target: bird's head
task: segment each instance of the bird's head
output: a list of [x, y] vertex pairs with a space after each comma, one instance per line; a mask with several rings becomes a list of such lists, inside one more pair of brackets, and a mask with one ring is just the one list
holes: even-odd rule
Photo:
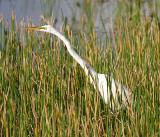
[[56, 29], [55, 29], [50, 25], [45, 25], [41, 26], [29, 27], [25, 28], [30, 31], [39, 31], [51, 33], [52, 32], [53, 33], [57, 33]]

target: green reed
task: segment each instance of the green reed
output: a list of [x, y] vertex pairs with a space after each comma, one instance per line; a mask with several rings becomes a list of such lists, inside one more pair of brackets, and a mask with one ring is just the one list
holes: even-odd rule
[[[130, 17], [123, 19], [117, 18], [115, 29], [116, 54], [114, 54], [112, 47], [107, 45], [112, 45], [107, 41], [105, 49], [101, 49], [97, 39], [93, 26], [87, 34], [80, 30], [74, 34], [68, 25], [63, 28], [64, 34], [71, 42], [76, 51], [91, 64], [99, 72], [108, 74], [112, 73], [115, 79], [119, 80], [130, 88], [133, 94], [133, 104], [129, 109], [125, 109], [112, 113], [103, 101], [98, 93], [89, 82], [83, 71], [77, 63], [70, 56], [60, 41], [51, 35], [40, 33], [26, 32], [22, 24], [16, 24], [13, 16], [11, 22], [11, 27], [6, 27], [2, 19], [0, 23], [3, 36], [4, 45], [1, 49], [0, 77], [0, 136], [7, 136], [63, 136], [137, 136], [160, 136], [160, 111], [159, 107], [160, 103], [160, 53], [160, 35], [157, 20], [152, 21], [152, 26], [148, 27], [148, 22], [137, 21], [137, 17], [133, 15], [133, 21]], [[93, 24], [89, 24], [91, 27]]]

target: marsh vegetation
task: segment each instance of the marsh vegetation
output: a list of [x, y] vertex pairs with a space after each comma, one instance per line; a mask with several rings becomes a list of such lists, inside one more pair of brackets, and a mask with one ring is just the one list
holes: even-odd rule
[[[112, 37], [108, 38], [108, 34], [102, 33], [106, 37], [105, 48], [102, 40], [101, 42], [98, 38], [94, 25], [94, 21], [86, 15], [79, 20], [80, 28], [87, 28], [87, 33], [83, 30], [79, 29], [73, 31], [71, 26], [64, 22], [61, 30], [66, 37], [70, 40], [75, 50], [84, 58], [99, 72], [108, 74], [112, 73], [113, 77], [120, 81], [131, 89], [134, 98], [132, 107], [112, 113], [106, 104], [105, 105], [99, 94], [93, 87], [78, 64], [69, 56], [62, 44], [58, 39], [47, 34], [35, 33], [28, 33], [24, 28], [31, 25], [23, 22], [16, 22], [13, 14], [9, 25], [2, 17], [0, 21], [1, 40], [0, 59], [0, 136], [44, 136], [55, 136], [60, 137], [69, 136], [81, 136], [85, 137], [90, 136], [116, 136], [132, 136], [136, 137], [141, 136], [160, 136], [160, 46], [160, 29], [157, 15], [154, 11], [151, 17], [143, 17], [140, 13], [139, 3], [133, 2], [132, 8], [128, 3], [122, 2], [119, 10], [116, 15]], [[92, 8], [87, 9], [87, 7], [91, 6], [89, 0], [86, 9], [89, 17]], [[125, 16], [120, 15], [122, 9]], [[47, 23], [42, 20], [42, 24]]]

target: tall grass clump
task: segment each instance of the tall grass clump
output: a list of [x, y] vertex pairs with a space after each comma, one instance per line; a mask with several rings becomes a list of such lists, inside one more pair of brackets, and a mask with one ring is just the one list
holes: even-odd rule
[[78, 30], [75, 35], [68, 25], [64, 26], [63, 31], [66, 37], [69, 39], [76, 50], [82, 57], [88, 60], [98, 72], [109, 74], [112, 73], [115, 79], [119, 80], [130, 88], [133, 94], [133, 103], [131, 107], [112, 113], [104, 103], [99, 94], [92, 86], [80, 67], [69, 55], [62, 43], [56, 38], [51, 35], [42, 33], [30, 33], [24, 30], [24, 23], [16, 23], [13, 15], [10, 27], [5, 25], [5, 21], [1, 20], [0, 25], [1, 29], [1, 39], [3, 39], [4, 45], [1, 49], [0, 64], [0, 135], [3, 136], [50, 136], [56, 136], [60, 137], [69, 136], [81, 136], [85, 137], [90, 136], [136, 136], [160, 136], [160, 92], [160, 45], [160, 33], [156, 19], [152, 23], [150, 28], [145, 22], [137, 21], [137, 17], [133, 15], [133, 20], [129, 17], [124, 19], [118, 18], [115, 25], [115, 32], [116, 54], [113, 54], [110, 42], [106, 43], [106, 48], [101, 49], [99, 44], [93, 27], [90, 28], [90, 32], [86, 34], [82, 30]]

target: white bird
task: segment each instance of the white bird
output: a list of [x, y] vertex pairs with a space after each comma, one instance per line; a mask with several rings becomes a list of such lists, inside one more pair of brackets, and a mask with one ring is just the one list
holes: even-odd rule
[[83, 59], [78, 55], [72, 47], [69, 41], [59, 32], [56, 29], [49, 25], [43, 25], [45, 26], [35, 27], [30, 27], [26, 29], [31, 30], [35, 30], [50, 33], [56, 36], [63, 41], [69, 53], [82, 68], [85, 72], [88, 77], [89, 77], [90, 81], [93, 85], [96, 90], [97, 88], [106, 104], [108, 104], [111, 109], [113, 110], [122, 108], [120, 107], [125, 107], [131, 104], [132, 102], [132, 95], [129, 89], [122, 85], [118, 82], [113, 79], [112, 77], [105, 74], [101, 74], [96, 72], [93, 67], [92, 67]]

